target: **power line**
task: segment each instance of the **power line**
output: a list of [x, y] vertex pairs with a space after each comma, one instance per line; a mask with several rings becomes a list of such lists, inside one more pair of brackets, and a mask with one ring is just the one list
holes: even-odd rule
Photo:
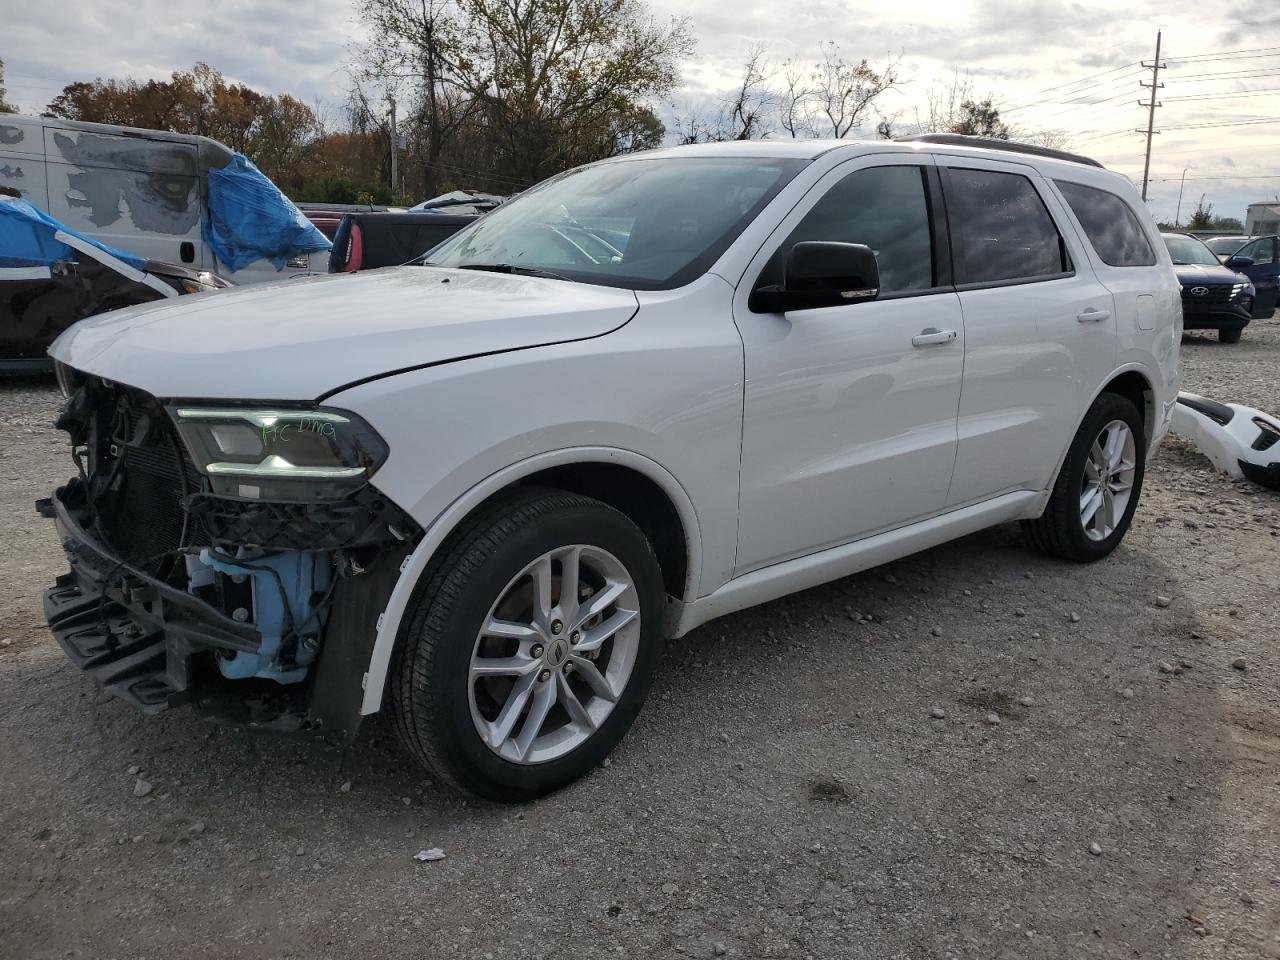
[[1253, 57], [1280, 56], [1280, 46], [1266, 47], [1224, 51], [1213, 53], [1194, 54], [1180, 57], [1176, 56], [1167, 58], [1168, 62], [1210, 62], [1222, 60], [1241, 59], [1247, 59]]
[[1040, 90], [1031, 94], [1029, 100], [1004, 108], [1005, 113], [1026, 109], [1039, 103], [1046, 102], [1041, 98], [1046, 94], [1083, 83], [1137, 66], [1137, 62], [1130, 62], [1103, 72]]
[[1166, 102], [1249, 98], [1261, 96], [1267, 96], [1280, 94], [1280, 87], [1251, 91], [1243, 91], [1231, 93], [1217, 93], [1184, 95], [1164, 98]]

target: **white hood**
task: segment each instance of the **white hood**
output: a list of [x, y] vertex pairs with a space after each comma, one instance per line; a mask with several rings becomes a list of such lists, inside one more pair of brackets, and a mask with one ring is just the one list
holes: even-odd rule
[[78, 322], [56, 340], [49, 352], [54, 358], [77, 369], [145, 390], [160, 398], [314, 400], [344, 385], [406, 369], [479, 355], [600, 336], [626, 323], [638, 309], [637, 297], [628, 290], [556, 280], [474, 271], [419, 267], [400, 267], [350, 274], [336, 274], [178, 298], [112, 312]]

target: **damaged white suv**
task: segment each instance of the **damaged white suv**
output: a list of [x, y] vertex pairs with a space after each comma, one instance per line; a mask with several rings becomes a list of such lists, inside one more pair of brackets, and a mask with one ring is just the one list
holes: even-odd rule
[[39, 506], [56, 521], [72, 567], [44, 597], [49, 626], [72, 660], [108, 690], [149, 713], [184, 704], [223, 719], [354, 734], [363, 715], [391, 709], [408, 751], [457, 788], [507, 800], [536, 796], [580, 777], [617, 744], [639, 711], [666, 640], [713, 618], [1001, 523], [1021, 519], [1037, 546], [1074, 561], [1103, 558], [1123, 537], [1139, 499], [1145, 459], [1167, 427], [1178, 387], [1179, 287], [1163, 243], [1128, 182], [1079, 157], [1000, 143], [936, 137], [898, 143], [761, 142], [680, 148], [628, 156], [571, 171], [502, 206], [430, 253], [427, 264], [299, 281], [123, 310], [78, 324], [52, 348], [68, 400], [58, 425], [70, 433], [79, 475]]

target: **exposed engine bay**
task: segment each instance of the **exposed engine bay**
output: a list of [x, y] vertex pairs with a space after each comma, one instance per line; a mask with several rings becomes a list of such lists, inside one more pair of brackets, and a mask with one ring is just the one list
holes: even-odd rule
[[59, 368], [68, 401], [57, 425], [69, 433], [78, 475], [39, 508], [55, 520], [72, 568], [45, 594], [45, 612], [54, 634], [72, 659], [106, 689], [149, 713], [187, 702], [216, 719], [292, 728], [306, 724], [353, 734], [358, 723], [361, 659], [366, 665], [378, 615], [407, 553], [423, 533], [415, 522], [367, 482], [378, 461], [380, 439], [343, 412], [163, 403], [141, 391]]

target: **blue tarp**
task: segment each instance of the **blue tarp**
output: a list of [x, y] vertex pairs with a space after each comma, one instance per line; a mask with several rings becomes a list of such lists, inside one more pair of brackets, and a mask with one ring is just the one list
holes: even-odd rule
[[0, 199], [0, 267], [49, 266], [58, 261], [75, 260], [82, 255], [54, 237], [55, 232], [60, 231], [76, 237], [139, 270], [145, 270], [146, 260], [106, 246], [60, 223], [28, 201], [17, 199]]
[[210, 168], [207, 175], [209, 215], [204, 228], [204, 239], [219, 261], [233, 273], [261, 259], [267, 259], [280, 271], [288, 260], [300, 254], [331, 249], [331, 244], [282, 192], [245, 156], [237, 153], [226, 167], [220, 169]]

